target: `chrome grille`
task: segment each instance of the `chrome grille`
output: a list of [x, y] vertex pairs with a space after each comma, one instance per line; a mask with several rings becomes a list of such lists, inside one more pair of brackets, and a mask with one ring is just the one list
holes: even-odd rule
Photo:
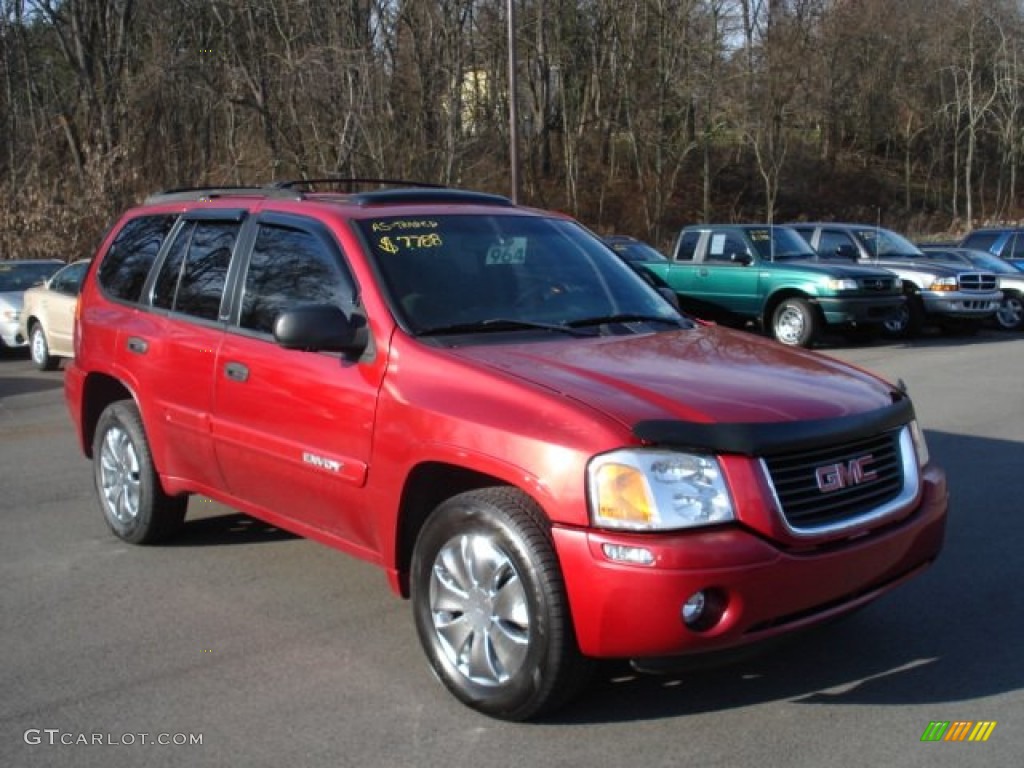
[[962, 273], [958, 276], [960, 289], [966, 291], [992, 291], [996, 289], [998, 281], [996, 275], [992, 273]]
[[[820, 448], [768, 457], [763, 460], [785, 518], [792, 529], [805, 531], [827, 527], [869, 514], [898, 497], [904, 487], [903, 466], [898, 429], [842, 445]], [[872, 458], [863, 465], [865, 472], [874, 475], [869, 478], [858, 478], [857, 464], [866, 457]]]

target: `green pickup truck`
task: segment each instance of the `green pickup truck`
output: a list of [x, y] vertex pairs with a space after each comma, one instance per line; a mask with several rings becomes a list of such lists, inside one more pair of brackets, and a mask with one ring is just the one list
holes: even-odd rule
[[698, 225], [684, 228], [678, 237], [670, 261], [648, 262], [642, 267], [666, 282], [679, 297], [681, 308], [697, 316], [728, 324], [744, 325], [750, 321], [769, 331], [776, 340], [790, 346], [810, 347], [826, 326], [849, 332], [875, 332], [904, 305], [901, 282], [891, 271], [819, 258], [795, 231], [785, 226], [751, 225]]

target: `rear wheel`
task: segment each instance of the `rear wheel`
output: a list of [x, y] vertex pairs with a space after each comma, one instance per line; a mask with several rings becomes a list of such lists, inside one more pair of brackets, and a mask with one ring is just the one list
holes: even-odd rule
[[59, 363], [59, 359], [49, 354], [48, 345], [44, 331], [40, 323], [34, 321], [29, 332], [30, 340], [30, 350], [31, 358], [35, 366], [40, 370], [48, 371], [56, 369]]
[[776, 307], [772, 313], [771, 326], [772, 336], [781, 343], [790, 346], [811, 347], [818, 332], [820, 323], [816, 312], [809, 302], [804, 299], [795, 297], [782, 300]]
[[523, 720], [548, 712], [570, 699], [587, 679], [590, 663], [579, 654], [559, 565], [542, 511], [527, 496], [511, 488], [490, 488], [463, 493], [441, 504], [428, 519], [418, 537], [411, 566], [411, 599], [418, 635], [432, 667], [445, 686], [463, 703], [488, 715], [509, 720]]
[[172, 497], [164, 493], [153, 464], [151, 452], [137, 407], [131, 400], [111, 403], [102, 413], [97, 425], [93, 446], [94, 478], [101, 508], [108, 526], [122, 540], [135, 544], [153, 544], [167, 538], [179, 528], [184, 518], [188, 496]]

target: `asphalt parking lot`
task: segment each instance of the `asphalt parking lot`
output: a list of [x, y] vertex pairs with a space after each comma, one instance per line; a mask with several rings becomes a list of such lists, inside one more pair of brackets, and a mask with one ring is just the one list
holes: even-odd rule
[[[974, 338], [929, 337], [912, 343], [825, 347], [820, 351], [908, 384], [933, 457], [947, 468], [953, 500], [946, 548], [934, 569], [847, 620], [810, 634], [769, 653], [730, 667], [662, 677], [639, 677], [611, 664], [575, 706], [538, 725], [492, 721], [461, 706], [431, 677], [418, 645], [408, 604], [393, 597], [377, 569], [322, 546], [284, 533], [196, 497], [184, 533], [173, 544], [151, 548], [130, 547], [107, 532], [93, 495], [90, 464], [79, 454], [63, 403], [61, 373], [38, 373], [24, 355], [0, 356], [0, 659], [0, 765], [5, 766], [495, 766], [823, 766], [1011, 766], [1024, 754], [1023, 559], [1024, 514], [1024, 337], [985, 332]], [[996, 721], [988, 741], [922, 743], [921, 736], [932, 721]]]

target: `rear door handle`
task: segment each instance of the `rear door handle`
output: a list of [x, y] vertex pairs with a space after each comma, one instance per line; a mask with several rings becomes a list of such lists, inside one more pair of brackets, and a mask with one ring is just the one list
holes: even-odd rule
[[235, 362], [230, 362], [225, 365], [224, 371], [227, 378], [235, 381], [244, 382], [248, 379], [249, 373], [248, 367], [241, 363]]
[[129, 351], [138, 354], [145, 354], [148, 350], [148, 342], [141, 338], [132, 336], [128, 338], [126, 344]]

